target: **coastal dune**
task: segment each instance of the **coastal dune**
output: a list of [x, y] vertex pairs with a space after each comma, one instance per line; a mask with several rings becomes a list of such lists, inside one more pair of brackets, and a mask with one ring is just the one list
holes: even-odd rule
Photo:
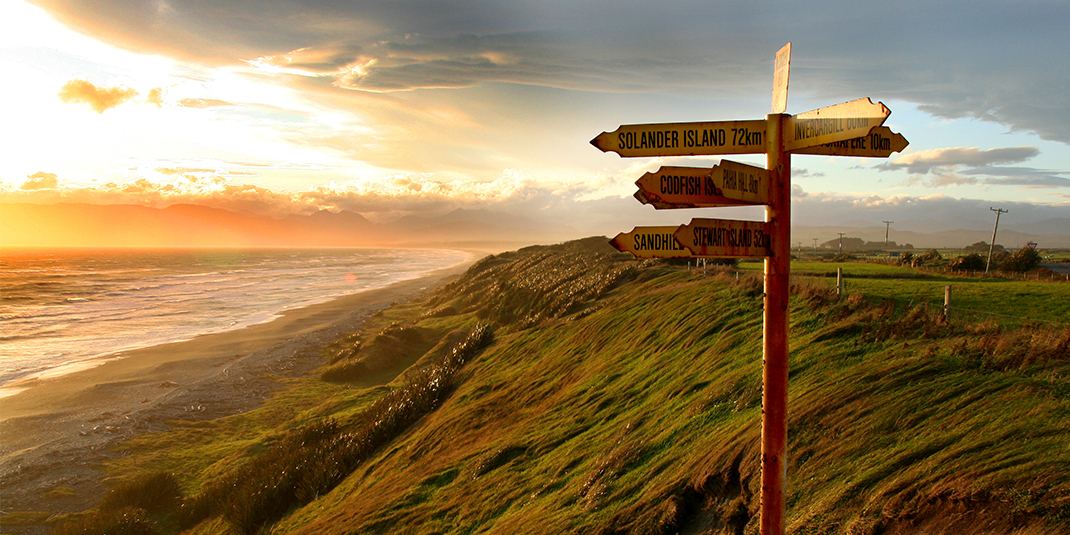
[[[83, 369], [55, 377], [32, 379], [12, 385], [0, 408], [0, 477], [4, 482], [0, 495], [5, 511], [29, 511], [70, 512], [86, 509], [103, 493], [102, 474], [96, 467], [103, 461], [118, 454], [107, 446], [141, 433], [164, 429], [173, 420], [206, 420], [246, 411], [259, 405], [275, 387], [278, 378], [307, 373], [322, 364], [320, 348], [347, 333], [357, 330], [363, 321], [378, 310], [432, 288], [463, 272], [468, 263], [410, 280], [285, 312], [275, 320], [233, 331], [199, 336], [190, 340], [129, 351], [94, 360]], [[51, 492], [45, 504], [41, 495], [56, 488], [71, 489], [60, 493]]]

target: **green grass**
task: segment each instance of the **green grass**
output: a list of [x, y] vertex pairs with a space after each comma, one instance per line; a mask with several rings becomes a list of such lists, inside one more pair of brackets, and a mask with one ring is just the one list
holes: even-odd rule
[[[915, 270], [911, 267], [869, 262], [791, 262], [792, 277], [815, 284], [834, 288], [837, 268], [843, 268], [846, 294], [859, 293], [874, 301], [895, 300], [902, 308], [924, 303], [935, 310], [943, 310], [945, 286], [952, 285], [952, 314], [962, 321], [987, 321], [1006, 326], [1016, 326], [1033, 321], [1070, 327], [1070, 284], [1016, 280], [996, 277], [982, 278]], [[746, 271], [762, 270], [762, 263], [741, 264]]]
[[[345, 344], [373, 339], [394, 323], [421, 329], [425, 343], [397, 359], [414, 366], [384, 384], [332, 383], [313, 377], [296, 380], [257, 411], [138, 438], [119, 446], [131, 453], [108, 467], [117, 482], [148, 471], [174, 472], [188, 498], [258, 459], [267, 459], [310, 424], [331, 421], [341, 430], [356, 430], [365, 412], [443, 359], [458, 336], [482, 320], [495, 323], [495, 342], [458, 369], [441, 404], [407, 424], [314, 500], [294, 502], [266, 518], [274, 533], [670, 533], [705, 530], [755, 533], [760, 485], [761, 341], [762, 304], [760, 282], [746, 263], [742, 275], [723, 270], [707, 277], [605, 251], [596, 240], [497, 255], [473, 267], [467, 275], [423, 302], [388, 310], [363, 332], [325, 350], [325, 362]], [[845, 264], [860, 274], [848, 287], [866, 298], [832, 299], [824, 277], [798, 277], [792, 302], [788, 524], [792, 533], [890, 532], [928, 519], [943, 503], [965, 508], [967, 518], [1011, 525], [1070, 528], [1070, 330], [1046, 324], [1010, 329], [993, 323], [943, 322], [932, 307], [889, 306], [881, 291], [923, 292], [941, 280], [884, 278], [891, 266]], [[1070, 300], [1033, 297], [1028, 282], [977, 282], [989, 300], [1024, 291], [1034, 304], [1014, 311], [1055, 318], [1068, 313]], [[211, 516], [188, 533], [238, 532], [239, 524], [223, 516]], [[800, 265], [796, 273], [826, 269], [831, 264]]]

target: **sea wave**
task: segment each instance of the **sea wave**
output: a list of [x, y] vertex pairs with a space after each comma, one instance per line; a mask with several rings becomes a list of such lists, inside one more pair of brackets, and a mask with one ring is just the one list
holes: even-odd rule
[[125, 350], [192, 338], [200, 334], [234, 329], [269, 320], [285, 310], [307, 306], [330, 299], [416, 277], [470, 260], [470, 253], [447, 250], [303, 249], [299, 250], [235, 250], [38, 252], [0, 259], [4, 277], [0, 282], [0, 333], [0, 385], [44, 369]]

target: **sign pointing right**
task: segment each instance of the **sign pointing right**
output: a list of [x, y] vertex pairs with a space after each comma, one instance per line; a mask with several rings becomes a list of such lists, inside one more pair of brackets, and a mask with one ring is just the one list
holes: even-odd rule
[[770, 224], [763, 222], [694, 218], [689, 225], [681, 225], [676, 231], [674, 235], [679, 244], [696, 256], [702, 257], [755, 258], [772, 257], [771, 245]]
[[830, 106], [792, 116], [788, 119], [786, 128], [783, 134], [785, 151], [792, 151], [820, 145], [864, 137], [873, 129], [882, 125], [891, 112], [883, 103], [873, 103], [868, 97]]
[[795, 154], [804, 154], [860, 157], [887, 158], [894, 152], [902, 152], [909, 144], [905, 137], [898, 133], [892, 132], [888, 127], [882, 126], [872, 130], [868, 135], [862, 137], [820, 145], [792, 151]]

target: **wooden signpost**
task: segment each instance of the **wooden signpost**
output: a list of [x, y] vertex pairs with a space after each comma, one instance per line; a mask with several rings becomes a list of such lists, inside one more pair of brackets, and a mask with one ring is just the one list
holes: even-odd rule
[[654, 226], [650, 227], [635, 227], [630, 233], [620, 233], [609, 243], [622, 252], [628, 252], [639, 258], [689, 258], [693, 257], [692, 253], [677, 242], [674, 235], [678, 228], [674, 226]]
[[792, 152], [796, 154], [802, 154], [882, 158], [887, 158], [894, 152], [901, 152], [908, 146], [908, 141], [900, 134], [892, 132], [889, 128], [882, 126], [870, 131], [869, 135], [862, 137], [804, 148]]
[[720, 164], [710, 168], [663, 166], [655, 172], [644, 173], [635, 183], [638, 188], [635, 197], [644, 204], [649, 204], [658, 209], [668, 209], [768, 204], [768, 172], [763, 168], [722, 159]]
[[663, 167], [638, 179], [636, 198], [659, 209], [765, 204], [765, 222], [695, 219], [678, 227], [636, 227], [631, 233], [618, 235], [610, 243], [641, 258], [710, 257], [765, 257], [763, 332], [762, 477], [760, 523], [761, 535], [785, 535], [788, 373], [788, 314], [790, 242], [790, 170], [792, 153], [883, 158], [907, 148], [907, 139], [882, 126], [891, 112], [885, 105], [864, 98], [792, 116], [785, 115], [791, 51], [790, 42], [776, 53], [771, 111], [765, 120], [629, 125], [599, 135], [590, 143], [604, 152], [614, 152], [623, 157], [648, 157], [766, 153], [766, 169], [723, 160], [713, 168]]
[[769, 227], [765, 222], [695, 218], [689, 224], [680, 226], [674, 234], [676, 240], [696, 257], [723, 258], [767, 258], [771, 256]]

